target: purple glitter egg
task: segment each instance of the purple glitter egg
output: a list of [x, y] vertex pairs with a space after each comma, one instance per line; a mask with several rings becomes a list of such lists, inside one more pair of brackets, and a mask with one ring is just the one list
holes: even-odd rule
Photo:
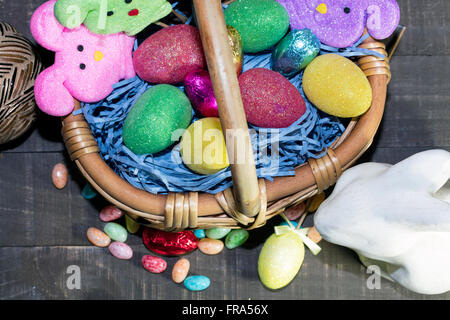
[[209, 73], [205, 70], [197, 70], [191, 72], [187, 74], [184, 81], [186, 94], [196, 110], [204, 117], [219, 117], [217, 103], [214, 93], [212, 84]]
[[366, 26], [371, 36], [377, 39], [384, 39], [390, 36], [395, 30], [398, 25], [400, 18], [400, 10], [396, 0], [285, 0], [276, 0], [286, 8], [290, 16], [291, 29], [302, 29], [307, 28], [311, 30], [320, 40], [324, 44], [340, 48], [351, 46], [361, 37]]

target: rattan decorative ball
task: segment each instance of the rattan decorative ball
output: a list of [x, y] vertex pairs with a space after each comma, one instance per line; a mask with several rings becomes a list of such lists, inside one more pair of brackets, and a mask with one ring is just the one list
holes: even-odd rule
[[17, 138], [27, 131], [36, 118], [36, 109], [34, 97], [34, 83], [37, 76], [42, 69], [42, 65], [39, 59], [36, 55], [32, 44], [24, 36], [19, 33], [10, 25], [4, 22], [0, 22], [0, 145], [11, 141]]

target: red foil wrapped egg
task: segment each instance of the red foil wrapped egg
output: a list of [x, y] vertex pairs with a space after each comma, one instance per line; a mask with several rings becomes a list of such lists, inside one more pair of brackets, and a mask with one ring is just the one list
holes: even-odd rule
[[254, 68], [245, 72], [239, 77], [239, 81], [244, 107], [248, 122], [256, 126], [266, 128], [285, 128], [290, 126], [306, 113], [306, 105], [304, 100], [297, 88], [286, 78], [277, 72], [268, 69], [260, 68]]
[[219, 117], [217, 102], [214, 93], [212, 84], [209, 73], [205, 70], [196, 70], [187, 74], [187, 75], [184, 81], [185, 89], [186, 94], [196, 110], [204, 117]]
[[157, 254], [167, 256], [178, 256], [186, 254], [193, 251], [197, 249], [199, 240], [192, 231], [186, 231], [175, 233], [167, 232], [149, 228], [145, 228], [143, 234], [143, 241], [146, 247], [151, 251]]

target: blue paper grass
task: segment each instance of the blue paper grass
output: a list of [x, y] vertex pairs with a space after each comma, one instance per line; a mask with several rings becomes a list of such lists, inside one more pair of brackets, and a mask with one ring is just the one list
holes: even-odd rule
[[[116, 173], [134, 186], [155, 194], [164, 194], [170, 192], [182, 192], [195, 191], [215, 194], [232, 186], [231, 173], [229, 167], [214, 175], [199, 175], [189, 170], [181, 161], [179, 150], [179, 143], [169, 150], [153, 155], [136, 155], [124, 145], [122, 137], [123, 123], [129, 111], [139, 97], [153, 86], [137, 77], [119, 82], [115, 85], [113, 93], [103, 101], [93, 104], [83, 104], [82, 111], [99, 146], [101, 156]], [[301, 118], [288, 128], [280, 129], [267, 129], [250, 126], [250, 134], [254, 151], [258, 177], [272, 181], [275, 177], [295, 175], [295, 167], [305, 163], [308, 158], [318, 158], [323, 156], [327, 149], [345, 129], [337, 118], [322, 114], [305, 99], [307, 106], [307, 111]], [[256, 56], [246, 55], [244, 61], [244, 70], [255, 68], [270, 68], [270, 53]], [[299, 89], [304, 97], [301, 87], [301, 74], [289, 80]], [[183, 87], [178, 88], [184, 92]], [[199, 118], [194, 116], [194, 121]]]

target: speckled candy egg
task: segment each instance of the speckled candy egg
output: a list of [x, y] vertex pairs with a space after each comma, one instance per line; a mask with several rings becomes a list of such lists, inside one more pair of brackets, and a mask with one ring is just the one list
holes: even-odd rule
[[189, 126], [192, 116], [192, 108], [188, 99], [184, 93], [174, 86], [164, 84], [155, 86], [146, 91], [136, 102], [128, 114], [123, 126], [123, 134], [124, 144], [133, 152], [138, 155], [145, 154], [151, 154], [159, 152], [165, 149], [178, 140], [178, 137], [173, 137], [173, 133], [179, 129], [185, 129]]
[[304, 245], [300, 237], [292, 231], [278, 236], [274, 234], [267, 239], [260, 253], [258, 264], [258, 271], [260, 279], [266, 287], [273, 290], [277, 290], [282, 288], [289, 284], [295, 277], [299, 271], [303, 262], [305, 253]]
[[227, 25], [232, 26], [237, 29], [242, 38], [244, 47], [244, 52], [251, 53], [259, 52], [270, 48], [283, 38], [289, 27], [289, 15], [285, 8], [274, 0], [236, 0], [228, 6], [224, 13]]
[[284, 77], [280, 74], [271, 70], [260, 68], [256, 68], [247, 71], [239, 77], [239, 81], [244, 107], [248, 122], [258, 127], [271, 128], [283, 128], [288, 127], [300, 118], [306, 111], [306, 105], [304, 100], [299, 91]]
[[183, 24], [165, 28], [157, 32], [148, 38], [142, 43], [134, 54], [133, 60], [136, 72], [142, 79], [152, 83], [157, 83], [172, 84], [182, 82], [187, 74], [194, 70], [204, 68], [206, 64], [199, 32], [195, 27]]
[[370, 84], [362, 70], [354, 63], [350, 60], [335, 54], [327, 54], [318, 57], [309, 64], [304, 73], [303, 82], [303, 88], [306, 95], [311, 102], [318, 108], [324, 112], [338, 117], [347, 118], [357, 117], [363, 114], [370, 108], [372, 101], [372, 90]]

